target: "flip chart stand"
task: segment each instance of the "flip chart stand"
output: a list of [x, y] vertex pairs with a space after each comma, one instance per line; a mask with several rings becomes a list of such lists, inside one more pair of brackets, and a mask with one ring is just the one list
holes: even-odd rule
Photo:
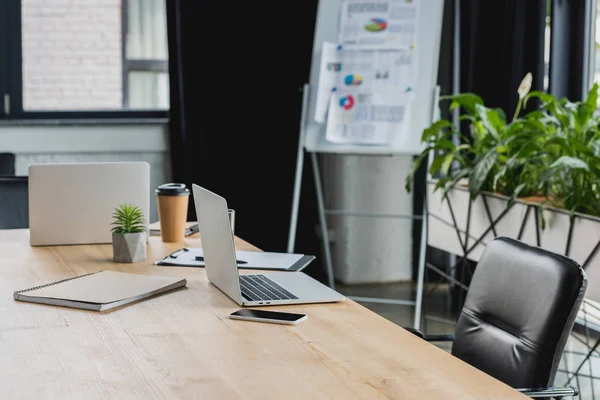
[[[308, 121], [309, 109], [310, 87], [308, 83], [303, 86], [303, 93], [299, 139], [291, 215], [287, 252], [293, 253], [295, 245], [304, 160], [305, 153], [309, 154], [313, 172], [321, 237], [328, 285], [335, 290], [335, 283], [326, 215], [356, 217], [403, 219], [422, 220], [421, 239], [420, 243], [415, 300], [390, 299], [371, 297], [349, 297], [355, 301], [377, 303], [415, 306], [413, 327], [419, 330], [421, 318], [427, 239], [427, 195], [426, 190], [423, 199], [423, 208], [421, 214], [391, 214], [354, 212], [350, 210], [327, 210], [325, 206], [321, 176], [318, 158], [318, 153], [334, 153], [326, 148], [320, 148], [306, 145], [306, 130]], [[438, 118], [437, 114], [439, 98], [439, 86], [433, 90], [433, 97], [431, 123]], [[335, 154], [353, 155], [357, 154], [386, 155], [390, 156], [396, 153], [390, 153], [375, 154], [360, 151], [354, 152], [349, 151], [341, 152], [337, 150]], [[398, 153], [402, 154], [413, 155], [406, 153]]]

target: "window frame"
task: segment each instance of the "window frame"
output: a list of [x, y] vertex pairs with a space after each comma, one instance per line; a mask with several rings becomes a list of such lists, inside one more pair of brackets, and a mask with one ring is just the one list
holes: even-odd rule
[[[21, 12], [21, 0], [0, 0], [0, 10], [7, 10], [4, 13], [0, 12], [0, 23], [3, 13], [7, 23], [0, 25], [0, 58], [9, 61], [0, 66], [0, 123], [4, 122], [35, 121], [49, 120], [55, 123], [71, 123], [75, 121], [96, 123], [133, 120], [162, 120], [169, 119], [169, 110], [55, 110], [31, 111], [23, 109], [23, 88], [22, 51]], [[123, 98], [123, 105], [126, 104], [127, 83], [125, 79], [127, 62], [133, 60], [126, 60], [126, 28], [121, 32], [122, 40]], [[121, 4], [122, 27], [127, 28], [126, 12], [127, 0], [123, 0]], [[6, 97], [8, 95], [8, 114], [5, 112], [7, 108]], [[167, 66], [168, 73], [168, 61], [163, 61]]]
[[[6, 12], [2, 13], [0, 11], [0, 60], [9, 60], [9, 48], [8, 48], [10, 41], [9, 33], [10, 9], [8, 8], [9, 4], [4, 4], [3, 0], [0, 0], [0, 5], [6, 5]], [[6, 109], [10, 107], [9, 99], [5, 97], [9, 92], [8, 84], [9, 84], [10, 67], [11, 67], [9, 62], [2, 62], [0, 65], [0, 118], [6, 115]]]
[[591, 0], [591, 11], [589, 41], [588, 49], [589, 53], [588, 62], [588, 91], [593, 85], [595, 81], [596, 63], [597, 59], [596, 58], [597, 54], [596, 47], [596, 20], [597, 14], [598, 0]]

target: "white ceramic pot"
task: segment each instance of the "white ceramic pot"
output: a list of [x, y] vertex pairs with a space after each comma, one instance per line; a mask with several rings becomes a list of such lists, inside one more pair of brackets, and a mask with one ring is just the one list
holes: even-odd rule
[[[443, 199], [443, 190], [433, 191], [436, 181], [428, 181], [428, 245], [474, 261], [478, 261], [486, 245], [497, 236], [504, 236], [517, 239], [531, 245], [538, 246], [569, 257], [585, 267], [589, 282], [586, 298], [600, 301], [600, 218], [583, 214], [575, 213], [572, 228], [570, 212], [545, 206], [541, 212], [539, 204], [518, 200], [511, 208], [507, 210], [509, 198], [505, 196], [489, 193], [482, 194], [469, 204], [470, 195], [467, 187], [458, 186], [449, 191], [447, 198]], [[493, 229], [490, 220], [495, 222]], [[543, 227], [542, 217], [545, 223]]]

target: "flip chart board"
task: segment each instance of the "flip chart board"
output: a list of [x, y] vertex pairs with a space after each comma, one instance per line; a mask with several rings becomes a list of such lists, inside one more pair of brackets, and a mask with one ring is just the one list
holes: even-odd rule
[[[319, 4], [313, 49], [309, 87], [310, 91], [303, 134], [305, 150], [309, 152], [348, 154], [392, 155], [399, 154], [413, 155], [419, 153], [422, 148], [420, 140], [423, 130], [431, 124], [432, 114], [437, 105], [436, 92], [444, 0], [413, 0], [418, 8], [418, 14], [414, 39], [414, 48], [418, 61], [418, 71], [412, 100], [406, 110], [402, 124], [401, 132], [396, 133], [390, 143], [373, 145], [344, 143], [334, 143], [326, 139], [326, 122], [315, 122], [315, 110], [317, 106], [317, 92], [320, 84], [319, 79], [322, 53], [329, 43], [339, 44], [340, 23], [345, 23], [340, 8], [345, 4], [343, 0], [321, 0]], [[378, 4], [380, 0], [365, 1], [364, 5]]]

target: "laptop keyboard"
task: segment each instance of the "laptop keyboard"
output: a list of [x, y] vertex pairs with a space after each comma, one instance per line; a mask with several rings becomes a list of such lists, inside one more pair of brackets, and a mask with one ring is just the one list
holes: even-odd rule
[[261, 301], [280, 300], [297, 299], [299, 298], [263, 275], [242, 275], [240, 278], [241, 291], [243, 296], [250, 301]]

